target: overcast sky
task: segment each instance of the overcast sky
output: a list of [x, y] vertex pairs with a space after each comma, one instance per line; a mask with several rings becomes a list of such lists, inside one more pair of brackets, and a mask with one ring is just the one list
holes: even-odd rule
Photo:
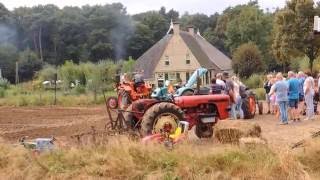
[[[172, 9], [178, 10], [182, 14], [187, 11], [190, 13], [194, 13], [198, 12], [208, 14], [213, 14], [216, 12], [222, 12], [225, 8], [229, 6], [233, 6], [239, 4], [247, 3], [250, 0], [0, 0], [5, 6], [11, 10], [16, 7], [25, 6], [34, 6], [40, 4], [54, 4], [60, 7], [67, 6], [80, 6], [88, 4], [90, 5], [94, 5], [98, 4], [102, 5], [108, 3], [116, 2], [120, 2], [126, 6], [129, 14], [133, 14], [147, 11], [148, 10], [159, 10], [161, 6], [165, 6], [168, 9]], [[272, 10], [277, 7], [283, 7], [285, 3], [285, 0], [259, 0], [260, 6], [264, 9], [268, 8]]]

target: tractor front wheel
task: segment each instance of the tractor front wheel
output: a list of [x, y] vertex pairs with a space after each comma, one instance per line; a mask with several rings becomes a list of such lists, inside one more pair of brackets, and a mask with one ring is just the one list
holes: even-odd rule
[[183, 119], [183, 111], [177, 106], [171, 103], [163, 102], [154, 105], [146, 111], [146, 112], [143, 117], [141, 124], [141, 133], [143, 137], [152, 134], [164, 132], [171, 133], [169, 134], [173, 133], [178, 126], [179, 121]]
[[200, 122], [196, 125], [195, 129], [195, 133], [198, 138], [211, 138], [213, 135], [213, 124], [211, 123], [203, 124], [205, 123]]

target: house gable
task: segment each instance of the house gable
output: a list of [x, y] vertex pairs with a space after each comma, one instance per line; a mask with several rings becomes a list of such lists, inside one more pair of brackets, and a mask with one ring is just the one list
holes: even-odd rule
[[[193, 71], [201, 66], [199, 62], [196, 58], [193, 53], [185, 42], [180, 35], [181, 34], [174, 34], [168, 43], [159, 60], [154, 71], [154, 73], [167, 72], [193, 72]], [[189, 60], [189, 62], [186, 61]]]

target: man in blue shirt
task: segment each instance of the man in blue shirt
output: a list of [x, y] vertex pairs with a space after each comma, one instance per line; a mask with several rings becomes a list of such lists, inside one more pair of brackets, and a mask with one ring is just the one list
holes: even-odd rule
[[299, 101], [302, 102], [304, 101], [304, 92], [303, 88], [305, 79], [305, 75], [301, 70], [298, 74], [299, 88]]
[[278, 73], [276, 76], [277, 81], [273, 87], [272, 86], [270, 93], [269, 92], [270, 97], [274, 92], [276, 95], [276, 100], [279, 106], [280, 110], [280, 118], [281, 122], [280, 125], [287, 125], [288, 123], [288, 84], [283, 78], [282, 73]]
[[298, 121], [300, 121], [298, 109], [299, 97], [299, 89], [300, 85], [299, 81], [296, 77], [294, 72], [290, 71], [288, 73], [288, 91], [289, 109], [290, 107], [289, 111], [290, 115], [294, 122], [297, 120]]

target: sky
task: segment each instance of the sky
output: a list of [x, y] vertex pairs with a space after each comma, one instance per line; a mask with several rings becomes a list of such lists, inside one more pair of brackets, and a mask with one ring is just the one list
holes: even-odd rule
[[[250, 0], [0, 0], [8, 9], [12, 10], [17, 7], [24, 6], [30, 7], [41, 4], [55, 4], [61, 8], [65, 6], [80, 6], [89, 4], [90, 5], [95, 5], [97, 4], [102, 5], [107, 3], [120, 2], [126, 7], [129, 14], [134, 14], [151, 10], [159, 10], [161, 6], [165, 6], [167, 10], [172, 9], [178, 10], [181, 15], [185, 12], [194, 13], [204, 13], [208, 15], [213, 14], [216, 12], [222, 12], [225, 8], [239, 4], [245, 4]], [[259, 5], [264, 9], [268, 8], [272, 11], [277, 7], [283, 7], [286, 0], [259, 0]]]

